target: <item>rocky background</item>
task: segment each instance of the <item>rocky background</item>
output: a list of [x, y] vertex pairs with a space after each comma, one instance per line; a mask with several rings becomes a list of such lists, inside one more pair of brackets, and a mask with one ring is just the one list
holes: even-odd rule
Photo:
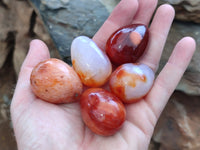
[[[28, 1], [24, 0], [0, 0], [0, 150], [17, 150], [10, 118], [9, 108], [20, 67], [26, 55], [29, 45], [30, 40], [38, 38], [44, 41], [48, 45], [52, 57], [61, 58], [70, 64], [70, 56], [69, 49], [72, 38], [82, 34], [92, 37], [107, 17], [119, 0], [37, 0], [39, 1], [32, 0]], [[163, 3], [169, 3], [173, 5], [176, 10], [176, 17], [170, 32], [161, 62], [160, 69], [163, 67], [169, 56], [176, 42], [184, 36], [191, 36], [195, 38], [197, 42], [197, 50], [189, 66], [176, 90], [172, 96], [159, 121], [156, 128], [150, 145], [149, 150], [200, 150], [200, 91], [200, 0], [159, 0], [159, 5]]]

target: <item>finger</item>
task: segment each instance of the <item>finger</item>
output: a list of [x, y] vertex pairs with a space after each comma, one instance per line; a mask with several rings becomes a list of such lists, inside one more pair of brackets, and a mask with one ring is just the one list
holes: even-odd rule
[[137, 13], [134, 18], [132, 23], [134, 24], [139, 23], [140, 23], [144, 24], [148, 26], [148, 25], [150, 21], [154, 11], [157, 5], [157, 0], [141, 0], [137, 1], [139, 2], [139, 7]]
[[94, 36], [93, 39], [96, 44], [103, 50], [105, 49], [105, 45], [107, 40], [112, 33], [121, 27], [125, 25], [127, 25], [131, 23], [133, 18], [136, 13], [138, 7], [138, 3], [137, 0], [121, 0], [120, 2], [115, 8], [111, 14], [102, 26]]
[[191, 59], [196, 47], [196, 43], [195, 43], [194, 39], [193, 39], [189, 37], [185, 37], [177, 43], [168, 61], [160, 73], [155, 81], [154, 85], [150, 92], [147, 96], [146, 98], [147, 102], [152, 109], [157, 118], [158, 118], [160, 114], [164, 108], [169, 98], [175, 89], [182, 76], [186, 69]]
[[[29, 99], [29, 98], [32, 94], [30, 88], [30, 75], [33, 68], [35, 66], [40, 62], [50, 57], [49, 52], [47, 47], [42, 41], [38, 40], [33, 40], [30, 44], [29, 52], [28, 53], [22, 65], [19, 75], [17, 84], [13, 98], [12, 102], [13, 103], [13, 101], [19, 101], [14, 103], [20, 103], [22, 100], [24, 105]], [[18, 97], [22, 97], [21, 99]]]
[[143, 63], [147, 65], [153, 69], [155, 71], [157, 70], [162, 52], [168, 35], [170, 28], [174, 18], [175, 12], [172, 6], [168, 5], [169, 4], [165, 4], [161, 6], [157, 9], [157, 10], [154, 18], [149, 29], [149, 43], [144, 54], [143, 55], [139, 60], [140, 63]]

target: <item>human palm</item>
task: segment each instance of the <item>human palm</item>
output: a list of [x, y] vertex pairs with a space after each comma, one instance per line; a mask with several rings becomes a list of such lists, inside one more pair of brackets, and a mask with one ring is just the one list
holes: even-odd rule
[[[64, 150], [68, 149], [73, 150], [79, 149], [94, 150], [126, 150], [124, 149], [141, 150], [148, 149], [148, 147], [154, 128], [159, 116], [187, 67], [195, 50], [195, 43], [193, 39], [189, 37], [185, 37], [177, 43], [171, 56], [163, 69], [157, 77], [151, 90], [145, 98], [136, 103], [125, 105], [127, 114], [126, 119], [121, 129], [117, 133], [112, 136], [106, 137], [97, 135], [91, 132], [84, 124], [81, 117], [79, 102], [57, 105], [45, 102], [37, 98], [32, 92], [30, 86], [30, 75], [33, 68], [37, 63], [50, 57], [49, 54], [48, 49], [42, 41], [34, 40], [31, 42], [29, 52], [22, 66], [18, 81], [11, 105], [11, 112], [14, 129], [19, 150], [38, 150], [49, 149]], [[155, 8], [157, 4], [157, 0], [122, 0], [114, 10], [110, 16], [96, 34], [93, 39], [100, 48], [104, 50], [106, 41], [111, 33], [122, 26], [133, 23], [142, 23], [148, 25]], [[156, 73], [162, 52], [174, 15], [174, 11], [172, 7], [168, 5], [162, 5], [157, 10], [149, 28], [150, 34], [150, 40], [144, 55], [137, 61], [147, 65], [152, 68], [152, 70]]]

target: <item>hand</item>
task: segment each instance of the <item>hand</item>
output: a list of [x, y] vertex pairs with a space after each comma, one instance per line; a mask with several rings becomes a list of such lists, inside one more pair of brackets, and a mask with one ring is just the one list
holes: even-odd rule
[[[73, 150], [81, 149], [92, 150], [124, 150], [128, 149], [137, 150], [143, 150], [147, 149], [151, 139], [155, 125], [161, 113], [173, 91], [174, 91], [178, 83], [189, 63], [195, 50], [195, 41], [189, 37], [185, 37], [178, 42], [173, 51], [168, 61], [160, 73], [157, 77], [151, 90], [147, 96], [137, 103], [126, 105], [127, 117], [122, 129], [114, 135], [109, 137], [105, 137], [94, 134], [85, 126], [81, 119], [79, 104], [78, 102], [69, 104], [56, 105], [42, 101], [33, 94], [30, 88], [30, 82], [29, 82], [31, 71], [36, 64], [50, 57], [49, 54], [48, 49], [42, 41], [34, 40], [31, 42], [29, 52], [21, 68], [18, 81], [13, 98], [11, 106], [11, 114], [18, 147], [19, 150], [48, 150], [52, 149], [59, 150], [64, 150], [68, 149]], [[100, 48], [104, 49], [106, 41], [112, 32], [113, 32], [122, 26], [133, 23], [142, 23], [148, 25], [157, 4], [157, 0], [122, 0], [116, 7], [110, 16], [96, 34], [93, 39]], [[139, 62], [146, 64], [156, 72], [169, 30], [174, 17], [174, 9], [169, 5], [162, 5], [157, 10], [149, 28], [150, 32], [150, 40], [147, 49], [145, 53]]]

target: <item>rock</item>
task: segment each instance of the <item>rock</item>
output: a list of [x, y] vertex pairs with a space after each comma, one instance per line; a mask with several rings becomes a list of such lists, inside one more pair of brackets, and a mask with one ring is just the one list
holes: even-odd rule
[[17, 150], [17, 145], [13, 134], [14, 134], [11, 127], [10, 126], [10, 121], [5, 121], [1, 122], [1, 117], [0, 119], [0, 127], [1, 125], [0, 131], [1, 135], [0, 133], [0, 144], [1, 144], [0, 148], [3, 150]]
[[[3, 66], [0, 70], [0, 149], [7, 150], [11, 150], [9, 149], [16, 150], [17, 150], [17, 147], [13, 131], [11, 127], [11, 123], [10, 118], [9, 108], [13, 92], [14, 87], [16, 82], [16, 79], [14, 70], [12, 62], [12, 53], [9, 53], [5, 62]], [[6, 61], [9, 60], [11, 61]]]
[[160, 67], [158, 73], [162, 69], [164, 65], [167, 61], [175, 45], [182, 37], [186, 36], [190, 36], [194, 38], [196, 40], [197, 44], [196, 51], [189, 66], [186, 71], [179, 85], [178, 84], [177, 90], [180, 90], [188, 94], [193, 95], [200, 95], [200, 66], [199, 68], [200, 60], [200, 42], [197, 41], [200, 41], [200, 26], [196, 24], [192, 23], [184, 23], [175, 21], [173, 24], [166, 43], [161, 60]]
[[[12, 7], [14, 5], [9, 1], [6, 2], [8, 3], [4, 3], [3, 0], [0, 5], [0, 69], [1, 69], [10, 51], [8, 43], [9, 38], [10, 34], [9, 33], [13, 32], [13, 29], [11, 29], [11, 24], [13, 24], [15, 20], [13, 19], [15, 18], [11, 19], [14, 14], [10, 12], [9, 13], [8, 5]], [[4, 15], [5, 14], [7, 15]]]
[[106, 19], [113, 8], [119, 0], [105, 1], [107, 0], [56, 0], [58, 1], [52, 0], [40, 0], [36, 1], [34, 0], [30, 0], [30, 1], [36, 9], [38, 13], [42, 18], [46, 27], [52, 38], [59, 52], [62, 57], [66, 62], [71, 63], [70, 56], [70, 48], [72, 40], [76, 37], [80, 35], [84, 35], [90, 37], [92, 37]]
[[110, 14], [114, 8], [120, 1], [121, 0], [108, 0], [110, 1], [106, 0], [99, 0], [107, 9]]
[[199, 150], [200, 148], [200, 125], [199, 127], [200, 119], [200, 108], [199, 110], [200, 104], [200, 97], [198, 96], [189, 96], [180, 92], [175, 92], [171, 98], [160, 119], [157, 125], [156, 129], [154, 133], [153, 140], [159, 143], [160, 143], [160, 145], [159, 150]]
[[1, 69], [6, 59], [9, 52], [8, 48], [7, 50], [6, 47], [6, 43], [2, 41], [0, 41], [0, 69]]
[[188, 21], [192, 21], [198, 23], [200, 23], [200, 0], [159, 0], [159, 2], [160, 4], [168, 2], [169, 3], [174, 6], [174, 7], [176, 11], [176, 18], [177, 20]]

